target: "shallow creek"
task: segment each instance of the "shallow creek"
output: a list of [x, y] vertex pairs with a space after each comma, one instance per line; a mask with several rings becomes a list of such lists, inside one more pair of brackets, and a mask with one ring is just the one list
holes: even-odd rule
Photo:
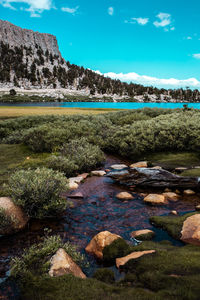
[[[155, 241], [170, 240], [174, 245], [181, 246], [180, 242], [172, 239], [168, 234], [160, 229], [154, 228], [149, 222], [149, 217], [156, 215], [160, 215], [169, 214], [171, 210], [177, 210], [180, 214], [194, 210], [194, 203], [185, 200], [171, 203], [165, 206], [151, 206], [144, 204], [143, 197], [136, 192], [132, 191], [135, 200], [127, 201], [121, 201], [116, 198], [116, 194], [123, 191], [128, 191], [128, 189], [114, 183], [113, 180], [105, 176], [101, 177], [92, 176], [86, 179], [75, 192], [79, 192], [83, 193], [84, 199], [73, 198], [69, 200], [73, 203], [67, 210], [65, 215], [61, 219], [57, 220], [38, 221], [32, 220], [27, 229], [20, 233], [6, 237], [0, 237], [0, 299], [18, 299], [16, 290], [12, 283], [5, 280], [9, 275], [9, 262], [11, 257], [21, 254], [24, 248], [28, 247], [34, 243], [40, 241], [44, 233], [44, 228], [48, 228], [52, 230], [52, 234], [59, 234], [66, 241], [68, 240], [77, 245], [78, 250], [84, 253], [84, 249], [94, 235], [101, 231], [108, 230], [113, 233], [118, 234], [131, 243], [133, 243], [130, 237], [130, 232], [134, 230], [146, 228], [152, 229], [156, 232]], [[92, 276], [96, 268], [103, 267], [91, 256], [87, 255], [90, 264], [90, 268], [86, 272], [88, 276]], [[107, 156], [104, 169], [108, 168], [113, 164], [120, 163], [124, 163], [128, 164], [128, 162], [112, 156]], [[117, 280], [122, 275], [113, 267]]]

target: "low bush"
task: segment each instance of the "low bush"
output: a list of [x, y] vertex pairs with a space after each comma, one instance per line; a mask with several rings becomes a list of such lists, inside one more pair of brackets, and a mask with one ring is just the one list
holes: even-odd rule
[[101, 165], [104, 160], [104, 155], [103, 153], [98, 146], [92, 144], [88, 142], [86, 138], [79, 138], [81, 139], [72, 140], [72, 141], [68, 143], [63, 145], [60, 149], [60, 153], [69, 160], [73, 160], [74, 164], [78, 166], [78, 170], [81, 172], [82, 171], [89, 171], [96, 166], [97, 166]]
[[79, 168], [78, 166], [73, 160], [60, 155], [51, 155], [46, 161], [47, 166], [52, 169], [57, 170], [64, 173], [67, 177], [74, 175], [75, 172], [79, 170]]
[[98, 280], [106, 283], [111, 283], [111, 284], [115, 282], [115, 279], [113, 271], [109, 269], [105, 268], [100, 268], [102, 269], [99, 269], [94, 273], [93, 278], [94, 278]]
[[45, 237], [43, 241], [38, 244], [33, 244], [29, 249], [25, 249], [21, 257], [16, 257], [11, 260], [11, 276], [12, 276], [18, 279], [22, 279], [31, 274], [38, 275], [47, 275], [50, 265], [50, 259], [56, 252], [59, 248], [63, 248], [71, 257], [73, 261], [80, 265], [80, 267], [84, 267], [88, 266], [85, 256], [78, 252], [75, 246], [69, 242], [63, 243], [60, 236], [52, 236], [48, 237]]
[[63, 212], [66, 208], [66, 199], [62, 198], [61, 195], [62, 192], [67, 189], [67, 182], [65, 177], [63, 173], [57, 172], [51, 169], [43, 168], [38, 168], [34, 170], [29, 169], [16, 171], [13, 175], [10, 176], [8, 183], [8, 192], [15, 204], [22, 206], [28, 215], [28, 216], [36, 218], [41, 218], [53, 216]]

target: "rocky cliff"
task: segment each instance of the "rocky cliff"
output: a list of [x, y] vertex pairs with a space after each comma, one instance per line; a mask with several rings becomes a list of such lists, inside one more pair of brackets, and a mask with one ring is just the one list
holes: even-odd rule
[[28, 47], [26, 48], [32, 47], [30, 48], [40, 47], [45, 53], [47, 50], [54, 55], [61, 56], [58, 46], [56, 37], [50, 34], [36, 32], [31, 30], [23, 29], [20, 27], [14, 25], [7, 21], [0, 20], [0, 41], [4, 41], [2, 42], [7, 43], [12, 47], [21, 47], [21, 45]]

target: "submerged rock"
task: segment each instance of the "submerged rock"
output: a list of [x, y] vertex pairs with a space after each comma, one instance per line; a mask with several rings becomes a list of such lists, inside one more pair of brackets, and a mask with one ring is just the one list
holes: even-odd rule
[[147, 168], [148, 167], [148, 163], [145, 161], [140, 161], [142, 162], [138, 162], [130, 165], [131, 168]]
[[114, 179], [121, 184], [128, 186], [132, 186], [132, 185], [145, 188], [184, 188], [188, 189], [193, 188], [200, 188], [199, 179], [196, 177], [184, 177], [176, 175], [170, 172], [163, 169], [143, 168], [133, 168], [123, 171], [115, 171], [108, 173], [108, 176]]
[[195, 245], [200, 245], [200, 214], [196, 214], [189, 217], [184, 221], [181, 233], [181, 240], [186, 243], [189, 243]]
[[76, 192], [67, 196], [69, 198], [84, 198], [83, 194], [80, 192]]
[[150, 194], [144, 198], [144, 202], [149, 203], [155, 205], [161, 205], [166, 204], [168, 203], [165, 196], [164, 195], [154, 194]]
[[85, 249], [86, 251], [87, 252], [94, 255], [99, 259], [103, 259], [103, 249], [117, 239], [121, 238], [121, 236], [112, 233], [108, 231], [103, 231], [94, 236], [90, 242]]
[[154, 250], [148, 250], [144, 251], [137, 251], [133, 252], [130, 254], [124, 257], [118, 258], [116, 260], [116, 264], [117, 268], [121, 268], [119, 267], [125, 265], [128, 261], [132, 259], [136, 259], [144, 255], [151, 254], [157, 252]]
[[1, 220], [0, 227], [0, 235], [5, 235], [14, 233], [19, 231], [24, 228], [29, 220], [29, 218], [22, 209], [22, 208], [14, 204], [10, 197], [0, 197], [0, 216]]
[[121, 192], [117, 194], [116, 197], [117, 199], [122, 200], [132, 200], [135, 198], [132, 196], [133, 195], [127, 192]]
[[49, 271], [49, 275], [52, 277], [56, 277], [61, 276], [67, 274], [72, 274], [77, 277], [82, 278], [86, 278], [86, 276], [82, 271], [80, 268], [72, 259], [66, 252], [64, 249], [60, 248], [61, 249], [58, 249], [56, 253], [51, 259], [51, 266]]

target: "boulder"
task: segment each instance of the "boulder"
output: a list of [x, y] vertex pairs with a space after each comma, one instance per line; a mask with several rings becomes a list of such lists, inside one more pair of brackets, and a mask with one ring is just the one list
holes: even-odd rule
[[157, 252], [154, 250], [148, 250], [144, 251], [137, 251], [133, 252], [130, 254], [124, 257], [118, 258], [116, 260], [116, 264], [117, 268], [121, 268], [119, 267], [125, 265], [128, 261], [132, 259], [136, 259], [144, 255], [151, 254]]
[[84, 173], [77, 176], [82, 178], [82, 180], [85, 180], [89, 175], [89, 173]]
[[103, 259], [103, 249], [117, 239], [121, 238], [122, 237], [116, 234], [112, 234], [111, 232], [107, 231], [103, 231], [94, 236], [90, 242], [85, 249], [86, 251], [87, 252], [94, 255], [99, 259]]
[[135, 198], [132, 196], [133, 195], [127, 192], [121, 192], [117, 194], [116, 197], [117, 199], [122, 200], [132, 200]]
[[56, 277], [61, 276], [67, 274], [72, 274], [77, 277], [82, 278], [86, 278], [86, 276], [82, 271], [80, 268], [65, 251], [65, 250], [61, 248], [57, 250], [56, 254], [52, 257], [50, 261], [51, 265], [50, 267], [49, 274], [52, 277]]
[[147, 168], [148, 164], [146, 161], [140, 161], [142, 162], [138, 162], [130, 165], [131, 168]]
[[121, 184], [128, 186], [134, 186], [144, 188], [160, 188], [158, 189], [173, 188], [177, 189], [181, 188], [186, 189], [200, 188], [200, 183], [197, 177], [187, 177], [179, 176], [163, 169], [141, 168], [132, 168], [128, 170], [116, 171], [108, 172], [108, 176], [112, 178]]
[[169, 192], [165, 192], [164, 194], [163, 192], [163, 196], [167, 199], [166, 200], [175, 202], [179, 200], [179, 195], [175, 194], [177, 193]]
[[199, 204], [194, 208], [198, 211], [200, 211], [200, 204]]
[[147, 204], [148, 203], [155, 205], [161, 205], [166, 204], [168, 203], [165, 197], [165, 196], [157, 194], [150, 194], [144, 198], [144, 200]]
[[79, 184], [82, 180], [83, 181], [84, 178], [81, 176], [76, 176], [78, 177], [73, 177], [69, 178], [69, 181], [74, 182]]
[[69, 187], [69, 189], [74, 190], [78, 188], [79, 186], [76, 182], [72, 181], [69, 181], [68, 185]]
[[184, 190], [183, 194], [184, 192], [184, 195], [188, 195], [188, 196], [196, 194], [195, 193], [193, 190], [189, 189], [185, 190]]
[[14, 233], [19, 231], [24, 228], [29, 220], [29, 218], [22, 209], [22, 208], [14, 204], [10, 197], [0, 197], [0, 212], [3, 219], [2, 221], [1, 219], [0, 230], [0, 235], [5, 235]]
[[95, 170], [97, 171], [92, 171], [91, 174], [95, 176], [102, 176], [106, 175], [106, 172], [101, 170]]
[[141, 229], [143, 230], [138, 230], [131, 232], [131, 236], [132, 238], [136, 238], [136, 239], [140, 237], [142, 238], [143, 235], [143, 237], [147, 236], [145, 237], [149, 236], [149, 239], [153, 238], [154, 234], [155, 235], [154, 231], [147, 229]]
[[68, 198], [84, 198], [83, 194], [80, 192], [73, 192], [73, 194], [68, 195]]
[[161, 169], [163, 168], [159, 166], [155, 166], [150, 169]]
[[128, 168], [128, 166], [124, 164], [115, 164], [110, 167], [111, 168], [117, 170], [122, 170], [126, 168]]
[[195, 245], [200, 245], [200, 214], [196, 214], [189, 217], [184, 221], [181, 233], [181, 240], [186, 243], [189, 243]]
[[172, 210], [170, 213], [170, 214], [175, 215], [177, 216], [178, 214], [176, 210]]

